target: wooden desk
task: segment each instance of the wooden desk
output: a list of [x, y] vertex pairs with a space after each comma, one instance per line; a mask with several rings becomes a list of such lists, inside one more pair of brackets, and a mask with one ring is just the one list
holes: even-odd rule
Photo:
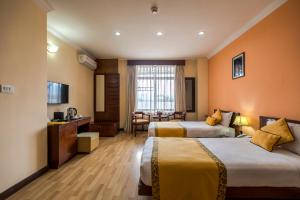
[[48, 164], [50, 168], [54, 168], [56, 169], [60, 167], [64, 163], [68, 160], [72, 158], [77, 152], [77, 133], [83, 132], [85, 131], [89, 131], [89, 126], [91, 118], [89, 117], [86, 117], [78, 119], [69, 121], [63, 124], [49, 124], [47, 129], [48, 129], [47, 133], [48, 141]]

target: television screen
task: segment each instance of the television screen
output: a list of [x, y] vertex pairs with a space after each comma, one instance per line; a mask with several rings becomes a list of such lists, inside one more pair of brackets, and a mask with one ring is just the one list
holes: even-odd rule
[[64, 104], [69, 102], [69, 85], [59, 83], [48, 81], [48, 86], [47, 84], [48, 92], [48, 104]]

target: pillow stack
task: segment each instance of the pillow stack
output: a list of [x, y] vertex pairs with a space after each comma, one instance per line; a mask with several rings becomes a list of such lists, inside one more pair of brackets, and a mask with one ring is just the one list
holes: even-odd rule
[[271, 124], [265, 126], [260, 129], [262, 130], [257, 130], [254, 134], [252, 138], [251, 142], [269, 151], [272, 151], [274, 146], [285, 144], [294, 141], [294, 138], [285, 119], [283, 118], [282, 118]]
[[220, 110], [219, 109], [211, 116], [207, 117], [206, 122], [208, 125], [213, 126], [221, 122], [222, 120], [222, 115]]

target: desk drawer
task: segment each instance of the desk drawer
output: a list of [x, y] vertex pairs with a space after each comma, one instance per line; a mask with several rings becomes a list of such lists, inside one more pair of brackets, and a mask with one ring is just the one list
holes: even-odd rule
[[87, 124], [91, 123], [90, 122], [90, 118], [83, 118], [79, 120], [78, 120], [77, 124], [79, 124], [76, 126], [81, 126]]

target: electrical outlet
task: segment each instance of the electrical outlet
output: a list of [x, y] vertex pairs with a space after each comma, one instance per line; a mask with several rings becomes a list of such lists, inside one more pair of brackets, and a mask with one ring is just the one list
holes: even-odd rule
[[0, 85], [0, 93], [13, 94], [15, 91], [15, 87], [11, 85]]

